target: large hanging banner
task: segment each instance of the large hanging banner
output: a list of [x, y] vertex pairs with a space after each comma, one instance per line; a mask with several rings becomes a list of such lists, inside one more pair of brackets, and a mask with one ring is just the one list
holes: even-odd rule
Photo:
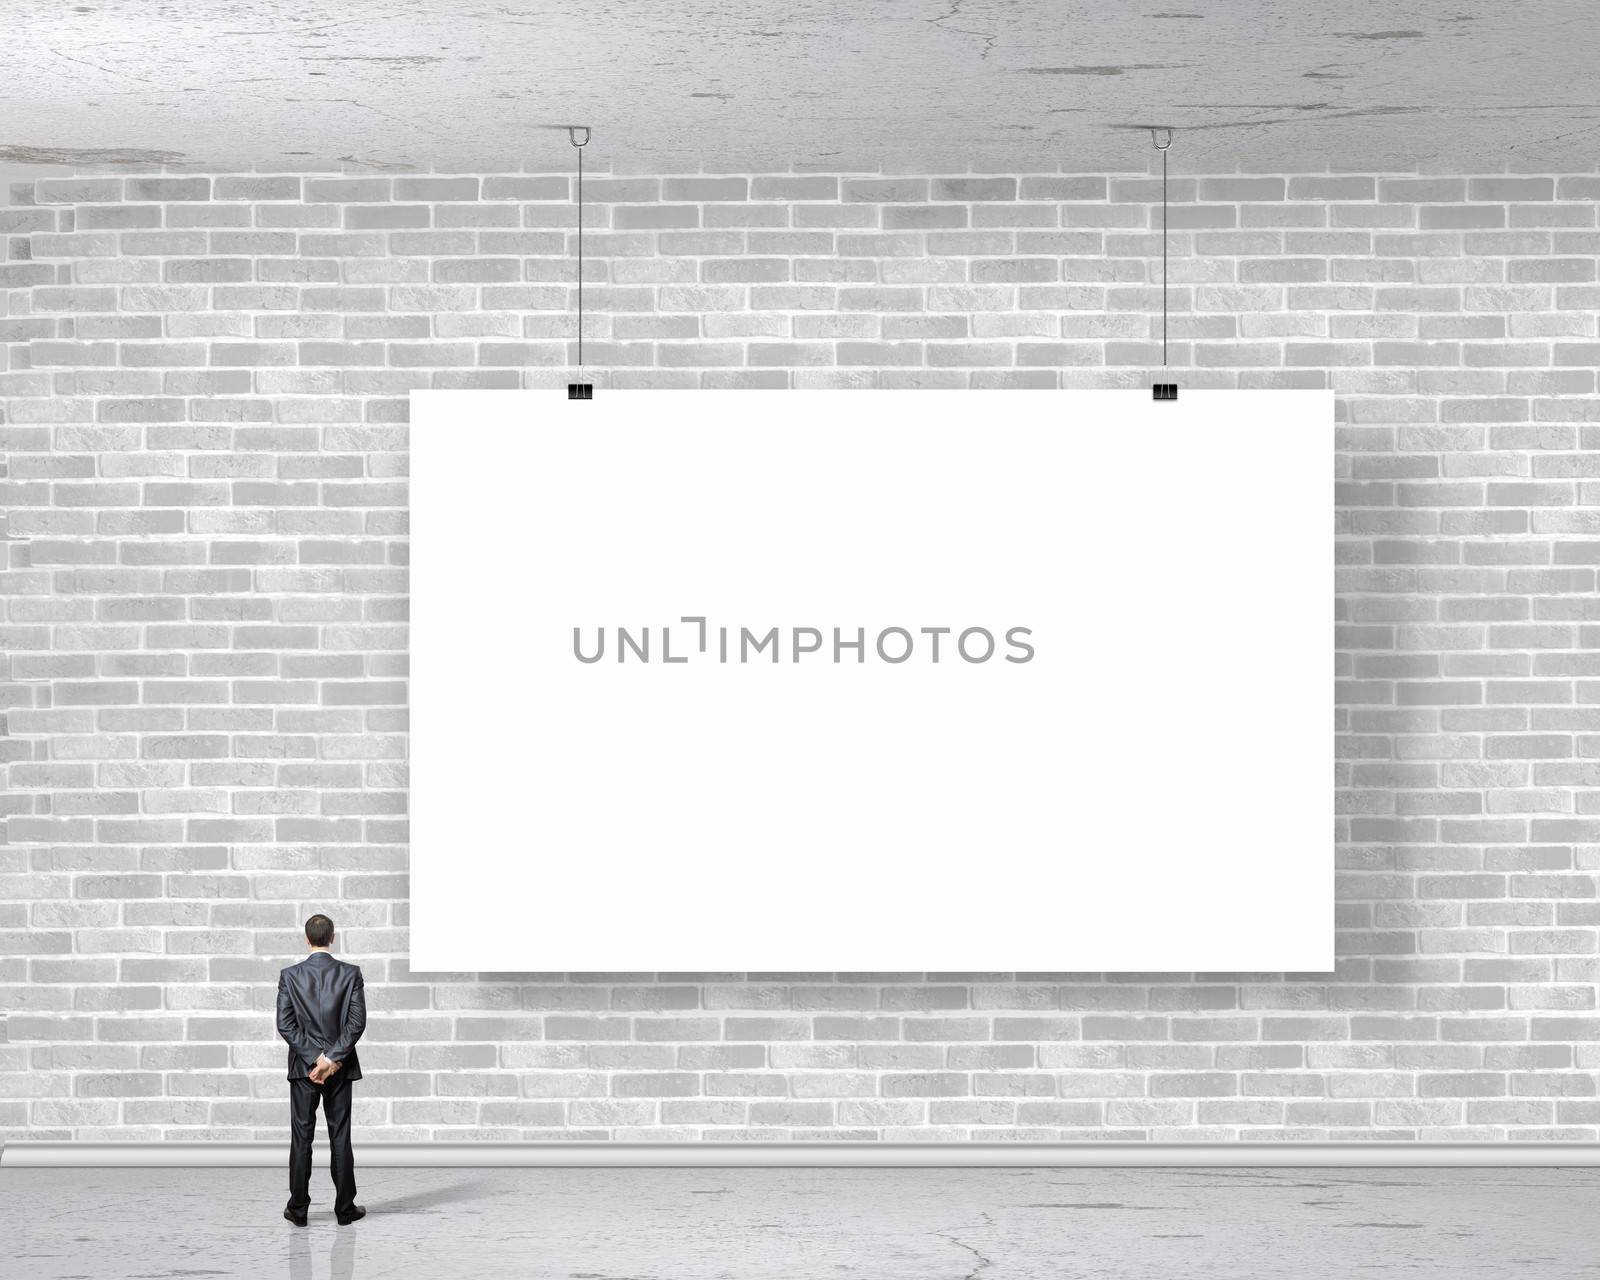
[[1175, 404], [1130, 391], [600, 392], [588, 403], [550, 392], [422, 391], [411, 396], [411, 966], [418, 971], [865, 972], [1325, 971], [1333, 968], [1333, 402], [1325, 391], [1185, 391]]

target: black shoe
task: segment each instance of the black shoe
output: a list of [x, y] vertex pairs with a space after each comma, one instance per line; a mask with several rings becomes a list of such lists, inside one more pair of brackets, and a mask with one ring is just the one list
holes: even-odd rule
[[349, 1225], [366, 1216], [366, 1209], [356, 1204], [347, 1215], [337, 1215], [337, 1221], [339, 1225]]
[[307, 1227], [307, 1218], [304, 1213], [297, 1214], [290, 1209], [286, 1208], [283, 1214], [284, 1218], [296, 1226], [303, 1227]]

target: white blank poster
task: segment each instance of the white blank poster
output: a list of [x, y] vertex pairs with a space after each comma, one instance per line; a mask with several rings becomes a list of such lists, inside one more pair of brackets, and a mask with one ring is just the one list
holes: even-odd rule
[[1321, 391], [1187, 391], [1173, 404], [1137, 391], [631, 392], [600, 389], [592, 402], [567, 402], [559, 392], [425, 391], [412, 394], [411, 961], [417, 971], [961, 971], [1324, 971], [1332, 968], [1332, 395]]

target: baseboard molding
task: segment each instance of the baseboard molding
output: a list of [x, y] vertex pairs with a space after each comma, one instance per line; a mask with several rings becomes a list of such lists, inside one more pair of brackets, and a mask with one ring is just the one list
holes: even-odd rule
[[[1051, 1144], [938, 1143], [916, 1144], [838, 1143], [392, 1143], [374, 1142], [356, 1146], [356, 1161], [362, 1167], [527, 1167], [740, 1168], [1246, 1167], [1600, 1167], [1600, 1144], [1248, 1143], [1079, 1143]], [[288, 1159], [286, 1142], [10, 1142], [0, 1148], [0, 1164], [7, 1168], [224, 1167], [283, 1167]], [[320, 1164], [326, 1159], [325, 1143], [315, 1149]]]

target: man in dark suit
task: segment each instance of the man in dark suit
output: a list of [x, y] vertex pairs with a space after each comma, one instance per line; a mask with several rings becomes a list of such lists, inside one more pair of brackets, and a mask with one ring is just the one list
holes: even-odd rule
[[290, 1198], [283, 1216], [298, 1226], [306, 1226], [316, 1109], [322, 1103], [328, 1130], [331, 1171], [336, 1190], [335, 1215], [341, 1226], [365, 1217], [365, 1209], [357, 1205], [351, 1142], [351, 1085], [362, 1076], [355, 1047], [367, 1022], [361, 969], [332, 957], [329, 950], [335, 938], [333, 921], [319, 913], [305, 922], [305, 937], [310, 953], [300, 962], [280, 971], [276, 1016], [278, 1034], [287, 1042], [291, 1109]]

